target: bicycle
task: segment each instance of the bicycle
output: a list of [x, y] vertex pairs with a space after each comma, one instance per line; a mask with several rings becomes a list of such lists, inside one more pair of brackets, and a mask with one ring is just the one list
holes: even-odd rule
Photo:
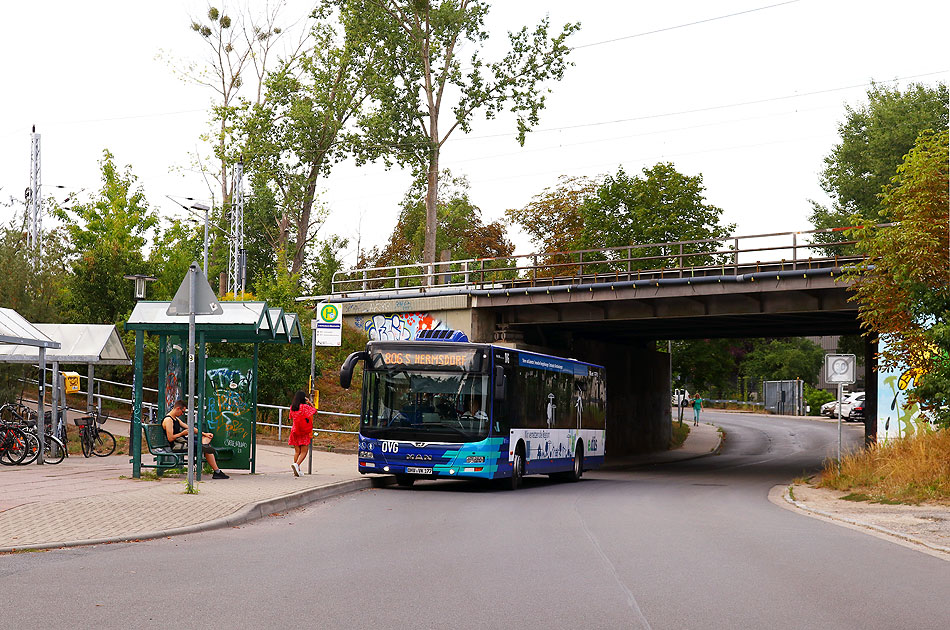
[[[36, 459], [39, 451], [39, 441], [36, 417], [36, 412], [23, 405], [5, 404], [0, 407], [0, 418], [6, 419], [6, 424], [22, 431], [27, 441], [26, 448], [26, 457], [18, 463], [22, 465], [32, 464]], [[68, 454], [64, 443], [58, 436], [54, 435], [54, 429], [50, 422], [52, 413], [47, 411], [46, 416], [47, 420], [44, 444], [44, 462], [55, 465], [62, 462]]]
[[75, 424], [79, 427], [81, 447], [84, 457], [88, 458], [93, 455], [104, 457], [111, 455], [116, 450], [116, 441], [114, 435], [98, 426], [107, 420], [102, 417], [98, 408], [94, 408], [90, 416], [81, 417], [74, 420]]
[[28, 439], [24, 433], [19, 429], [9, 424], [0, 424], [0, 464], [5, 465], [20, 465], [29, 453], [28, 444]]

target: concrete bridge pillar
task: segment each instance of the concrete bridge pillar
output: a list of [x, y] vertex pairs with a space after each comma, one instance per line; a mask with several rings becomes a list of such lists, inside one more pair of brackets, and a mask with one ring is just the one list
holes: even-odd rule
[[667, 449], [671, 437], [671, 365], [669, 353], [656, 351], [652, 342], [641, 344], [606, 344], [602, 342], [577, 339], [574, 344], [573, 358], [603, 365], [607, 368], [607, 458]]

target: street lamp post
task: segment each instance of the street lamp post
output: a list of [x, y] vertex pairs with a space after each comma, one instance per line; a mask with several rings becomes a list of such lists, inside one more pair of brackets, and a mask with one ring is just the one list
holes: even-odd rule
[[191, 205], [191, 209], [202, 211], [204, 212], [204, 247], [203, 270], [206, 278], [208, 274], [208, 251], [209, 229], [209, 206], [197, 202]]

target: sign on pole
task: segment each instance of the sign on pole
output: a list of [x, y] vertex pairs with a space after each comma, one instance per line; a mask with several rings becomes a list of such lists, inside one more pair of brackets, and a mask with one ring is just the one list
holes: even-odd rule
[[829, 354], [825, 356], [825, 369], [826, 381], [831, 384], [851, 384], [855, 382], [855, 369], [856, 359], [854, 354]]
[[317, 305], [316, 312], [317, 317], [311, 321], [315, 346], [340, 346], [342, 342], [342, 328], [343, 324], [342, 307], [341, 303], [323, 303]]
[[843, 398], [843, 385], [855, 383], [855, 372], [856, 358], [854, 354], [827, 354], [825, 358], [825, 378], [828, 383], [837, 384], [838, 402], [837, 408], [838, 424], [838, 436], [837, 457], [840, 470], [841, 460], [841, 447], [842, 439], [841, 430]]

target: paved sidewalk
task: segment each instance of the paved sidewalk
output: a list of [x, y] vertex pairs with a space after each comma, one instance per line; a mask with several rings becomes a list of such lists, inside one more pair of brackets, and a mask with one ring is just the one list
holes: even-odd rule
[[661, 452], [612, 458], [608, 457], [607, 462], [603, 469], [612, 470], [667, 463], [697, 458], [718, 452], [721, 445], [721, 436], [717, 427], [713, 424], [702, 422], [694, 427], [689, 421], [690, 432], [686, 440], [679, 448]]
[[84, 459], [80, 454], [71, 456], [58, 465], [3, 467], [0, 471], [0, 551], [47, 548], [155, 537], [232, 525], [345, 492], [371, 487], [374, 479], [362, 477], [357, 471], [355, 456], [314, 451], [314, 474], [294, 477], [290, 469], [292, 448], [259, 444], [257, 474], [251, 475], [245, 471], [228, 471], [229, 480], [213, 480], [204, 475], [196, 495], [185, 495], [185, 478], [166, 477], [159, 481], [131, 479], [131, 466], [128, 455]]
[[[88, 459], [73, 454], [59, 465], [0, 467], [0, 553], [26, 549], [40, 549], [151, 538], [231, 526], [336, 495], [392, 482], [390, 477], [364, 477], [357, 472], [356, 456], [314, 451], [314, 474], [294, 477], [290, 469], [292, 448], [259, 444], [257, 474], [229, 470], [230, 480], [212, 480], [207, 474], [198, 485], [198, 494], [186, 495], [184, 478], [166, 477], [158, 481], [132, 479], [128, 454]], [[610, 461], [608, 468], [628, 467], [689, 459], [714, 452], [719, 446], [719, 434], [712, 424], [692, 427], [688, 440], [677, 450]]]

